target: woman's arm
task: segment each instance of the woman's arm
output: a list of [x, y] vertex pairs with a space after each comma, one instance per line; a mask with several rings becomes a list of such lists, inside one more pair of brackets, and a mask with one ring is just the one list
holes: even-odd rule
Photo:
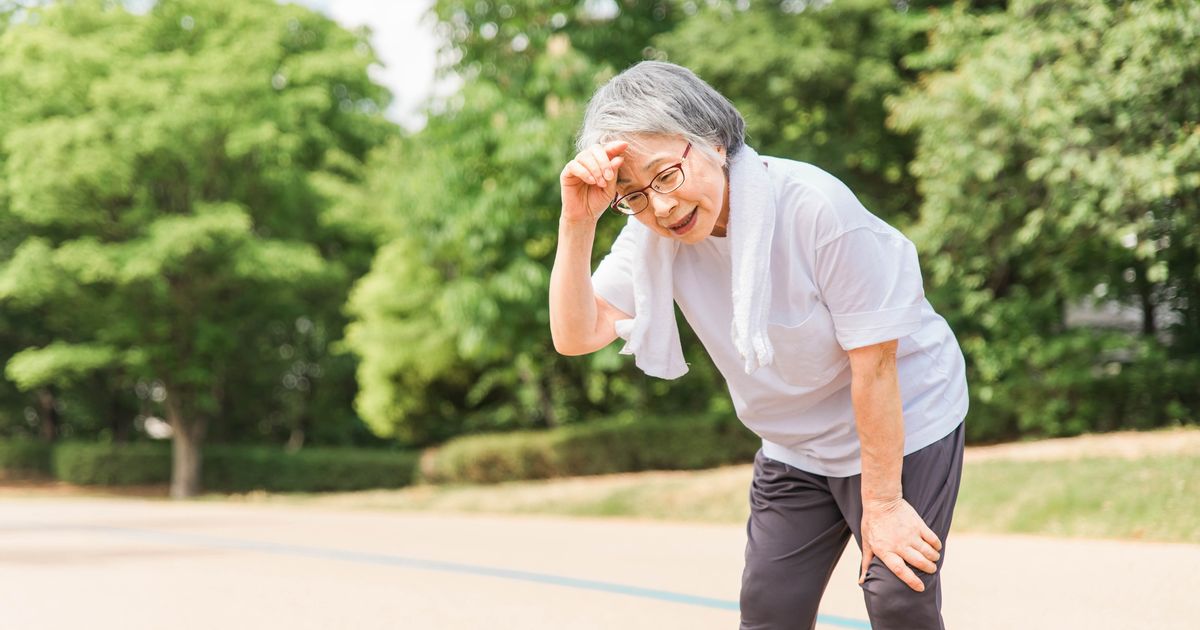
[[863, 516], [862, 521], [862, 539], [863, 555], [859, 583], [863, 582], [872, 558], [877, 555], [887, 567], [915, 591], [924, 591], [924, 585], [908, 565], [927, 573], [935, 573], [941, 547], [941, 541], [903, 497], [901, 480], [905, 434], [896, 360], [897, 341], [894, 340], [849, 350], [852, 375], [851, 393], [861, 447]]
[[564, 220], [560, 223], [558, 247], [550, 281], [550, 322], [552, 338], [556, 351], [565, 355], [579, 355], [593, 352], [616, 340], [615, 321], [631, 318], [594, 293], [591, 281], [590, 260], [595, 231], [595, 222], [571, 224]]
[[551, 274], [549, 299], [551, 332], [555, 350], [566, 355], [588, 354], [604, 347], [616, 339], [615, 321], [631, 318], [595, 295], [592, 285], [590, 261], [597, 223], [616, 187], [616, 173], [624, 159], [622, 155], [628, 145], [624, 142], [611, 142], [605, 145], [594, 145], [582, 151], [560, 173], [562, 204], [557, 251]]

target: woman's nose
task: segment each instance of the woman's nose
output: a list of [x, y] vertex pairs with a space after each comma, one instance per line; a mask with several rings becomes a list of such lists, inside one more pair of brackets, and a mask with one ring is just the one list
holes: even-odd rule
[[664, 194], [656, 194], [651, 196], [651, 203], [656, 216], [661, 217], [670, 215], [676, 203], [672, 195]]

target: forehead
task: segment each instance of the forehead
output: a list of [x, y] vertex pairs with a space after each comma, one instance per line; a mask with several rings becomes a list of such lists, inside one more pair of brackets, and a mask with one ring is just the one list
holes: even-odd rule
[[686, 142], [680, 138], [660, 136], [636, 136], [628, 139], [629, 147], [624, 154], [624, 162], [619, 171], [618, 182], [634, 181], [653, 175], [656, 171], [679, 160]]

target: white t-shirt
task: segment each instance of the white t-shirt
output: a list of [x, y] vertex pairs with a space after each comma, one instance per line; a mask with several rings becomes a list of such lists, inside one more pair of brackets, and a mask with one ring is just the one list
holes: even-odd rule
[[[847, 350], [898, 338], [898, 372], [903, 407], [906, 456], [951, 433], [963, 421], [968, 407], [964, 359], [951, 329], [925, 298], [915, 247], [903, 234], [869, 212], [840, 180], [810, 164], [764, 156], [777, 204], [770, 259], [771, 302], [768, 333], [774, 347], [774, 362], [748, 375], [731, 337], [732, 305], [732, 264], [729, 239], [713, 236], [678, 249], [673, 267], [674, 300], [726, 380], [739, 419], [763, 439], [763, 455], [809, 472], [836, 478], [861, 473], [860, 449], [850, 391], [851, 374]], [[595, 293], [623, 312], [635, 315], [631, 268], [635, 255], [634, 238], [626, 227], [592, 276]]]

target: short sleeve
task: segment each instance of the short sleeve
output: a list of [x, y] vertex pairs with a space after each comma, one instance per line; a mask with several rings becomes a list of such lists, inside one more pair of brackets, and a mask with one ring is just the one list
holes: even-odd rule
[[920, 329], [924, 295], [922, 279], [915, 247], [907, 238], [889, 226], [854, 228], [819, 246], [815, 256], [815, 270], [818, 287], [831, 314], [838, 342], [845, 351], [904, 337]]
[[635, 305], [632, 274], [637, 242], [637, 234], [628, 226], [623, 229], [615, 240], [610, 251], [601, 261], [592, 275], [593, 290], [600, 297], [616, 308], [629, 315], [635, 315]]

